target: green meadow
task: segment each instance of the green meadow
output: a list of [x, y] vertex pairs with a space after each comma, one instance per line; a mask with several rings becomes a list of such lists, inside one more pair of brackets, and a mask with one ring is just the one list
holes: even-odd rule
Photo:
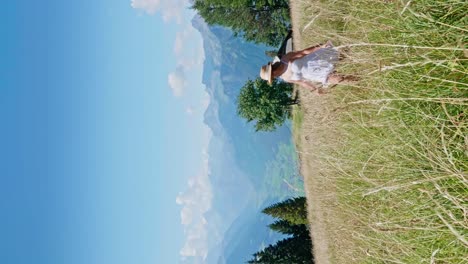
[[[367, 0], [292, 0], [291, 4], [295, 38], [301, 48], [330, 40], [342, 51], [343, 59], [337, 67], [338, 72], [359, 76], [360, 80], [353, 85], [333, 87], [327, 95], [301, 101], [301, 105], [294, 109], [293, 119], [294, 137], [299, 150], [304, 151], [305, 124], [311, 120], [303, 110], [305, 104], [313, 104], [315, 100], [327, 100], [328, 108], [324, 118], [333, 118], [332, 125], [316, 124], [322, 127], [314, 132], [315, 148], [301, 155], [301, 165], [311, 162], [319, 163], [321, 173], [311, 173], [305, 177], [325, 177], [333, 180], [333, 188], [324, 188], [329, 194], [309, 192], [309, 196], [333, 194], [336, 198], [336, 207], [332, 209], [334, 219], [325, 219], [329, 228], [339, 226], [341, 232], [333, 232], [332, 240], [347, 240], [338, 247], [329, 242], [329, 258], [331, 263], [468, 263], [468, 50], [468, 2], [460, 0]], [[302, 96], [308, 91], [299, 91]]]

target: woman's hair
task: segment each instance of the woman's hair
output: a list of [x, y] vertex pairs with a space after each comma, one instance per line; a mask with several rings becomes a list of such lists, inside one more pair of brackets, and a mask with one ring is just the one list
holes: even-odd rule
[[[274, 75], [275, 71], [279, 69], [278, 68], [283, 64], [281, 62], [277, 61], [278, 62], [274, 62], [272, 65], [272, 75]], [[273, 77], [275, 78], [279, 76], [279, 75], [275, 76]]]

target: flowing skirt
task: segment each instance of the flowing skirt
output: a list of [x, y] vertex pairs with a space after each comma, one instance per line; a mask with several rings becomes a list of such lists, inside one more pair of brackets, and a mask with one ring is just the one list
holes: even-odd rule
[[339, 52], [335, 49], [331, 47], [327, 47], [305, 56], [292, 62], [291, 66], [293, 75], [292, 78], [294, 80], [302, 80], [307, 81], [318, 82], [327, 87], [327, 81], [328, 77], [334, 70], [335, 65], [338, 61], [339, 57]]

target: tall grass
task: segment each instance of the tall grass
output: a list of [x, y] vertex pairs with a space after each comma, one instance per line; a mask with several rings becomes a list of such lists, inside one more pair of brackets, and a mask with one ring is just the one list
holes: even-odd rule
[[340, 250], [346, 250], [358, 263], [468, 263], [468, 79], [467, 75], [468, 55], [466, 50], [468, 41], [468, 2], [461, 0], [401, 0], [389, 1], [343, 0], [315, 1], [295, 0], [297, 8], [292, 12], [301, 12], [292, 15], [300, 18], [298, 27], [303, 47], [330, 39], [342, 50], [346, 57], [338, 67], [339, 72], [359, 75], [362, 81], [352, 86], [337, 86], [331, 94], [331, 101], [334, 106], [333, 116], [338, 121], [332, 129], [338, 130], [336, 140], [319, 142], [320, 148], [309, 154], [325, 168], [326, 176], [335, 179], [338, 205], [341, 217], [346, 218], [348, 232], [352, 234], [352, 248], [344, 249], [332, 248], [332, 255], [341, 255]]

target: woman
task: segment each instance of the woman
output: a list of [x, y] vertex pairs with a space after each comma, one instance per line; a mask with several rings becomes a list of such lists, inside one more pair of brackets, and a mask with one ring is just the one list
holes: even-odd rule
[[320, 88], [313, 83], [321, 83], [324, 88], [328, 87], [330, 85], [335, 85], [341, 83], [349, 83], [354, 81], [357, 79], [352, 76], [344, 76], [334, 72], [334, 66], [339, 59], [339, 52], [335, 49], [329, 40], [326, 44], [314, 46], [300, 51], [290, 52], [281, 57], [280, 61], [279, 61], [262, 66], [260, 73], [260, 77], [265, 80], [271, 85], [273, 78], [279, 77], [280, 78], [287, 82], [297, 84], [312, 90], [316, 90]]

